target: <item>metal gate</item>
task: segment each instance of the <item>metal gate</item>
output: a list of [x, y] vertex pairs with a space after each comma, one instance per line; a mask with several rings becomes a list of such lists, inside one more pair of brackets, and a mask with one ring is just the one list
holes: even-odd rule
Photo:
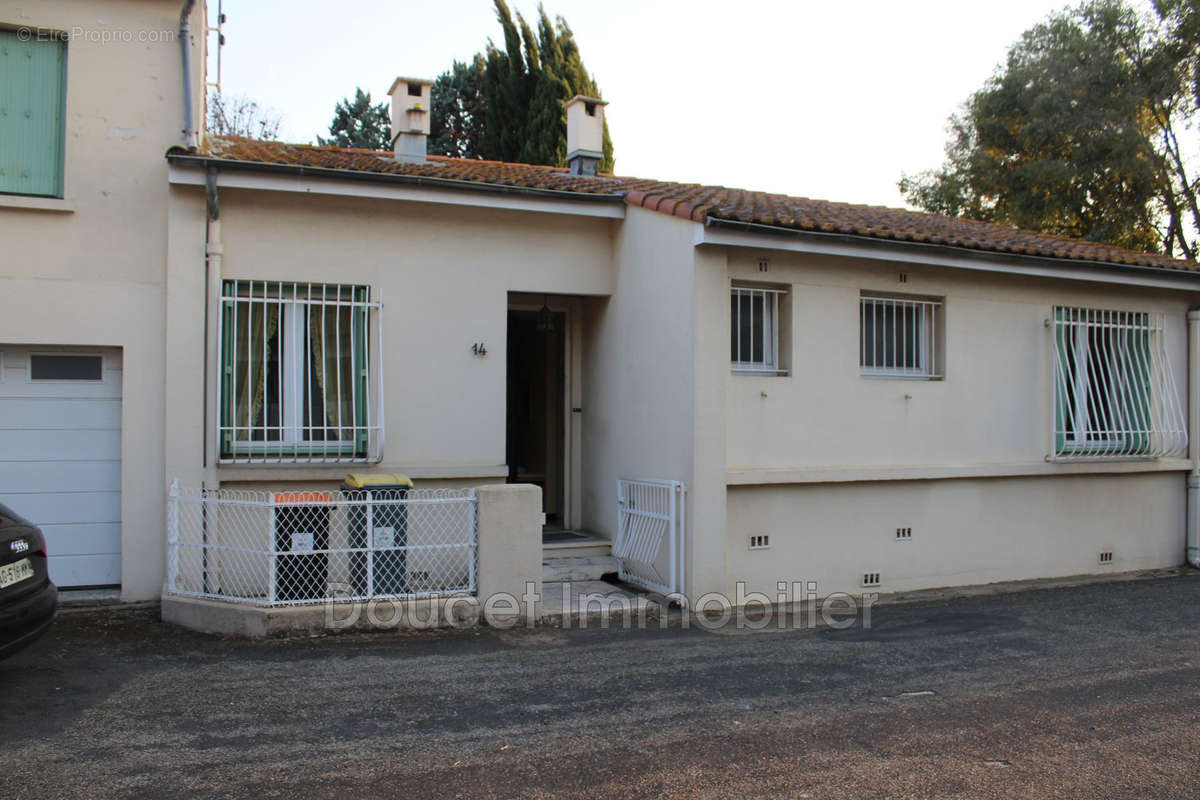
[[622, 580], [664, 594], [682, 592], [685, 537], [686, 486], [678, 481], [619, 479], [618, 484], [618, 529], [612, 552], [619, 562], [619, 575]]

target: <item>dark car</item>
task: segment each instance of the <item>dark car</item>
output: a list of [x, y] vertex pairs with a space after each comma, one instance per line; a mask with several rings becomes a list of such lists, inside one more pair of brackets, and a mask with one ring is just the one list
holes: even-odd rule
[[46, 631], [54, 617], [57, 605], [57, 589], [48, 577], [45, 538], [39, 528], [0, 503], [0, 659], [8, 657], [29, 645]]

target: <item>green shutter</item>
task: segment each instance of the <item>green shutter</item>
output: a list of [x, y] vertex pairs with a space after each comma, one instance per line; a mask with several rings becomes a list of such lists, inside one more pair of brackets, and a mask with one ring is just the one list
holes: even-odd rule
[[62, 197], [63, 180], [65, 69], [65, 43], [59, 38], [46, 38], [35, 31], [29, 41], [21, 41], [30, 33], [27, 28], [20, 31], [0, 30], [0, 193]]
[[222, 338], [222, 347], [220, 373], [220, 426], [225, 429], [221, 437], [221, 457], [231, 456], [233, 449], [232, 433], [228, 428], [233, 425], [232, 402], [232, 394], [234, 390], [231, 384], [232, 365], [234, 356], [233, 349], [233, 327], [236, 323], [236, 304], [223, 298], [235, 296], [235, 288], [232, 282], [224, 280], [222, 288], [221, 314]]

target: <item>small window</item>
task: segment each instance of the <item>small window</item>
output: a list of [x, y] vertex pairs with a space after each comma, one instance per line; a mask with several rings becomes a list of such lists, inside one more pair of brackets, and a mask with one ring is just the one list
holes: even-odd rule
[[379, 429], [374, 423], [380, 398], [372, 395], [369, 335], [371, 318], [378, 305], [370, 302], [367, 287], [324, 284], [235, 281], [223, 283], [221, 342], [222, 358], [220, 432], [221, 453], [223, 461], [306, 461], [331, 462], [367, 460], [372, 441], [378, 440]]
[[407, 83], [407, 95], [415, 97], [420, 97], [422, 94], [422, 85], [418, 83]]
[[30, 354], [30, 380], [97, 381], [103, 379], [103, 357], [98, 355], [41, 354]]
[[1054, 312], [1055, 458], [1156, 457], [1185, 454], [1187, 437], [1183, 408], [1163, 342], [1163, 316], [1136, 312], [1057, 307]]
[[3, 158], [0, 162], [0, 193], [55, 197], [62, 197], [63, 180], [65, 73], [66, 46], [63, 36], [24, 28], [20, 31], [0, 29], [0, 140], [3, 144]]
[[936, 300], [869, 295], [863, 294], [860, 299], [860, 371], [864, 376], [918, 379], [933, 379], [942, 377], [939, 337], [943, 327], [941, 323], [942, 303]]
[[786, 289], [734, 284], [731, 289], [731, 356], [732, 370], [736, 373], [778, 375], [786, 372], [781, 355], [781, 339], [782, 317], [781, 298], [786, 298]]

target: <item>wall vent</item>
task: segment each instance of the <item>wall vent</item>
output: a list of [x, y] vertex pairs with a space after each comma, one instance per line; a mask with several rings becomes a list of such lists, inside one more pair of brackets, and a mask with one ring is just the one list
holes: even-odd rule
[[761, 274], [769, 271], [769, 263], [767, 259], [763, 258], [758, 260], [758, 270]]
[[899, 273], [898, 282], [902, 284], [908, 283], [908, 273]]
[[912, 527], [900, 527], [896, 529], [895, 538], [898, 540], [911, 540], [912, 536]]
[[1098, 560], [1100, 564], [1112, 564], [1114, 559], [1114, 553], [1111, 551], [1100, 551]]
[[749, 549], [754, 550], [766, 549], [770, 547], [770, 539], [768, 534], [756, 534], [749, 536]]
[[877, 586], [881, 585], [881, 577], [879, 572], [868, 572], [863, 574], [862, 582], [862, 586], [866, 587]]

